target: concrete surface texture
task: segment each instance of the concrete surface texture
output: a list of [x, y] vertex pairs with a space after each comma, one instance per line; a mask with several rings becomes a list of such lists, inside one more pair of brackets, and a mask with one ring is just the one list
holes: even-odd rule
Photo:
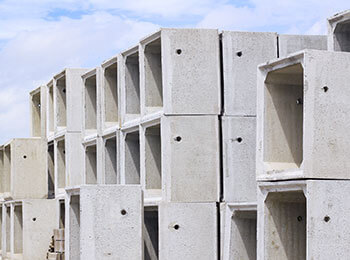
[[288, 35], [275, 33], [224, 31], [209, 29], [180, 29], [164, 28], [142, 39], [132, 47], [117, 54], [91, 69], [63, 69], [46, 84], [35, 89], [29, 95], [31, 138], [15, 139], [0, 145], [0, 250], [2, 259], [59, 260], [99, 259], [172, 260], [184, 259], [223, 260], [250, 259], [347, 259], [348, 232], [350, 208], [345, 199], [350, 191], [349, 161], [346, 156], [350, 146], [347, 115], [350, 107], [348, 87], [350, 60], [350, 11], [345, 11], [328, 19], [329, 36], [309, 35]]

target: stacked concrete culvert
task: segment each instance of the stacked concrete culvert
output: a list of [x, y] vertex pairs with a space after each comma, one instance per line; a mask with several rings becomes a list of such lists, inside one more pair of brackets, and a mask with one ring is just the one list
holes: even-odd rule
[[329, 19], [328, 52], [326, 36], [280, 35], [273, 33], [238, 32], [197, 29], [162, 29], [93, 69], [64, 69], [47, 84], [30, 92], [31, 122], [31, 138], [13, 140], [0, 147], [1, 199], [1, 259], [165, 259], [330, 259], [345, 259], [350, 238], [347, 231], [350, 209], [344, 199], [349, 191], [347, 150], [349, 142], [346, 119], [349, 104], [346, 86], [350, 56], [347, 52], [350, 45], [349, 12], [344, 12]]

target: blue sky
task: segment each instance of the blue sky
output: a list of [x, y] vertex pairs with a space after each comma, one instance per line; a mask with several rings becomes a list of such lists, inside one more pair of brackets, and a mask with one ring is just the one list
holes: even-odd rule
[[102, 61], [135, 44], [139, 39], [161, 27], [180, 27], [217, 28], [221, 30], [266, 31], [274, 31], [279, 33], [302, 34], [326, 34], [326, 18], [338, 12], [349, 8], [348, 1], [342, 0], [335, 1], [325, 0], [321, 1], [311, 0], [243, 0], [239, 1], [219, 0], [70, 0], [0, 0], [0, 144], [14, 137], [29, 137], [29, 91], [42, 84], [46, 83], [52, 76], [66, 67], [94, 67], [99, 65]]

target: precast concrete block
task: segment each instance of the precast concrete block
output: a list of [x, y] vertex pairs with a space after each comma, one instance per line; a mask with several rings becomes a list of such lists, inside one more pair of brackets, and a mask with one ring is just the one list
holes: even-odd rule
[[66, 68], [61, 72], [54, 76], [53, 83], [53, 98], [54, 126], [54, 130], [56, 133], [61, 131], [76, 132], [81, 132], [83, 124], [82, 121], [82, 110], [83, 108], [82, 101], [83, 81], [81, 76], [89, 70], [85, 69], [76, 69]]
[[121, 85], [120, 90], [121, 102], [120, 106], [121, 110], [121, 120], [122, 124], [140, 118], [141, 113], [140, 94], [140, 70], [139, 53], [139, 49], [138, 45], [134, 47], [121, 53], [118, 63], [120, 75], [120, 83]]
[[141, 40], [139, 48], [140, 58], [139, 62], [140, 66], [141, 114], [144, 115], [160, 111], [167, 115], [200, 114], [208, 114], [217, 115], [221, 113], [220, 56], [219, 36], [218, 30], [210, 29], [173, 29], [163, 28], [157, 32]]
[[141, 186], [137, 185], [84, 185], [79, 188], [68, 190], [68, 204], [70, 208], [67, 212], [68, 216], [66, 228], [66, 259], [117, 259], [121, 258], [130, 259], [142, 259], [143, 247], [143, 199]]
[[159, 237], [159, 245], [160, 249], [159, 254], [159, 259], [175, 260], [180, 259], [186, 260], [199, 259], [203, 259], [207, 260], [218, 259], [219, 252], [218, 243], [218, 213], [216, 203], [161, 203], [159, 209], [159, 219], [160, 217], [159, 228], [160, 232]]
[[223, 157], [223, 198], [225, 202], [256, 202], [256, 169], [255, 165], [256, 161], [256, 117], [239, 117], [223, 116], [222, 119]]
[[336, 51], [349, 52], [350, 50], [350, 10], [348, 10], [338, 13], [327, 19], [328, 33], [328, 50], [331, 51]]
[[347, 246], [350, 241], [350, 234], [348, 229], [350, 216], [350, 206], [346, 199], [350, 194], [350, 181], [346, 180], [305, 180], [299, 181], [260, 182], [258, 190], [258, 231], [257, 235], [258, 239], [257, 259], [346, 259], [348, 255]]
[[220, 203], [221, 221], [221, 232], [220, 236], [221, 242], [221, 258], [219, 259], [225, 260], [248, 259], [256, 259], [256, 248], [257, 244], [256, 240], [257, 226], [257, 208], [256, 203]]
[[347, 152], [350, 146], [350, 133], [348, 129], [347, 116], [350, 106], [348, 99], [350, 92], [344, 85], [350, 80], [350, 76], [346, 72], [350, 62], [350, 54], [346, 53], [312, 50], [305, 50], [282, 59], [270, 62], [259, 67], [258, 80], [257, 148], [257, 180], [273, 180], [311, 178], [342, 179], [349, 179], [350, 162], [347, 157]]
[[102, 161], [101, 166], [102, 164], [101, 175], [101, 183], [106, 184], [120, 184], [120, 160], [119, 143], [120, 131], [116, 130], [110, 134], [106, 135], [101, 138], [101, 145], [97, 146], [98, 154], [100, 149]]
[[37, 198], [47, 198], [48, 194], [48, 180], [46, 162], [47, 157], [46, 148], [46, 142], [40, 138], [17, 138], [10, 141], [4, 145], [2, 153], [3, 157], [2, 162], [2, 191], [3, 198], [9, 200], [14, 199]]
[[105, 135], [108, 129], [120, 128], [120, 113], [121, 109], [120, 94], [120, 80], [121, 78], [119, 73], [120, 69], [118, 64], [118, 60], [119, 54], [105, 61], [101, 65], [101, 90], [100, 88], [101, 98], [100, 96], [101, 103], [100, 107], [101, 111], [99, 114], [101, 117], [100, 121], [101, 123], [101, 135]]
[[40, 199], [25, 199], [25, 200], [8, 201], [5, 206], [3, 206], [5, 221], [3, 221], [2, 226], [6, 232], [2, 233], [3, 247], [7, 249], [2, 251], [3, 259], [39, 260], [46, 258], [47, 251], [55, 224], [56, 213], [54, 200]]
[[101, 69], [102, 68], [98, 67], [88, 71], [82, 75], [83, 86], [82, 91], [82, 108], [83, 106], [82, 113], [82, 136], [85, 138], [91, 136], [97, 136], [97, 134], [101, 132], [101, 105], [102, 107], [101, 98], [101, 77], [102, 77], [101, 73]]
[[44, 86], [41, 86], [34, 90], [30, 92], [30, 122], [31, 136], [34, 137], [40, 137], [46, 139], [46, 135], [47, 125], [46, 121], [47, 119], [46, 115], [47, 109], [47, 98], [46, 96], [47, 92], [45, 84]]
[[222, 53], [224, 89], [224, 115], [245, 116], [256, 116], [256, 87], [257, 65], [272, 59], [277, 58], [277, 33], [243, 32], [224, 31], [222, 34]]
[[281, 58], [285, 57], [292, 53], [306, 49], [325, 50], [327, 50], [327, 36], [323, 35], [297, 35], [279, 34], [278, 37], [278, 47], [279, 53], [278, 57]]
[[55, 182], [55, 196], [61, 195], [65, 193], [64, 189], [67, 187], [71, 187], [85, 183], [84, 182], [84, 147], [81, 141], [81, 133], [70, 133], [66, 132], [65, 134], [59, 137], [54, 140], [54, 158]]
[[163, 116], [161, 119], [161, 155], [162, 175], [163, 199], [170, 202], [214, 202], [219, 200], [220, 186], [220, 152], [219, 121], [217, 116]]

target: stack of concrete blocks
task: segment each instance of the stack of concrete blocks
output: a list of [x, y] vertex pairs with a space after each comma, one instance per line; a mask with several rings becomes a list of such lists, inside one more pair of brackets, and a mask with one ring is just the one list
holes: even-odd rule
[[223, 196], [221, 206], [221, 253], [222, 259], [256, 259], [257, 206], [256, 177], [256, 140], [257, 108], [256, 104], [257, 94], [256, 82], [257, 74], [257, 66], [262, 63], [301, 49], [310, 48], [323, 50], [327, 48], [327, 40], [325, 36], [280, 35], [274, 33], [237, 32], [224, 31], [222, 35], [223, 85], [224, 99], [223, 114], [221, 118], [222, 126]]
[[67, 188], [66, 211], [66, 259], [85, 259], [89, 256], [97, 259], [118, 257], [120, 253], [128, 259], [171, 259], [203, 257], [207, 259], [218, 258], [218, 206], [220, 191], [220, 151], [219, 117], [221, 110], [220, 53], [218, 30], [171, 29], [161, 29], [160, 31], [141, 40], [138, 45], [104, 62], [101, 66], [83, 74], [82, 110], [82, 145], [85, 149], [83, 185]]
[[306, 50], [292, 54], [284, 58], [271, 61], [258, 67], [258, 80], [257, 150], [258, 212], [258, 259], [348, 259], [347, 246], [350, 240], [349, 231], [350, 207], [345, 198], [350, 195], [350, 176], [348, 172], [350, 166], [347, 154], [350, 144], [350, 137], [348, 129], [347, 114], [350, 108], [349, 98], [350, 93], [346, 85], [349, 79], [350, 53], [339, 51], [349, 51], [350, 41], [350, 13], [346, 12], [329, 19], [328, 51]]
[[49, 240], [51, 236], [51, 230], [54, 226], [54, 220], [56, 215], [55, 202], [47, 199], [49, 182], [47, 171], [46, 157], [47, 158], [45, 137], [46, 103], [45, 87], [40, 87], [30, 93], [31, 129], [32, 138], [17, 138], [10, 141], [0, 147], [0, 183], [1, 211], [0, 215], [1, 223], [1, 255], [2, 259], [45, 259]]
[[[78, 69], [66, 68], [61, 72], [54, 76], [52, 80], [46, 85], [47, 101], [47, 118], [46, 122], [47, 136], [47, 146], [48, 154], [47, 158], [48, 164], [48, 174], [52, 180], [49, 193], [53, 195], [56, 203], [55, 208], [56, 213], [55, 225], [51, 232], [54, 232], [54, 229], [64, 233], [65, 225], [65, 206], [66, 194], [65, 189], [84, 183], [84, 168], [83, 170], [84, 150], [82, 145], [83, 121], [82, 115], [83, 107], [82, 95], [84, 86], [82, 75], [88, 71], [87, 69]], [[64, 246], [60, 245], [58, 249], [56, 246], [65, 242], [61, 242], [55, 243], [55, 251], [58, 258], [63, 257]]]
[[332, 255], [346, 259], [344, 243], [349, 241], [347, 229], [338, 227], [348, 225], [349, 207], [341, 198], [349, 193], [346, 154], [348, 144], [346, 127], [347, 91], [343, 86], [347, 79], [346, 69], [350, 64], [350, 54], [336, 51], [349, 51], [350, 13], [343, 13], [329, 19], [328, 53], [326, 36], [278, 35], [274, 33], [235, 32], [200, 29], [163, 29], [141, 40], [139, 44], [104, 62], [94, 69], [64, 69], [47, 84], [30, 93], [32, 139], [16, 139], [0, 147], [1, 249], [2, 259], [44, 259], [53, 233], [56, 251], [49, 256], [53, 259], [177, 259], [329, 259]]

